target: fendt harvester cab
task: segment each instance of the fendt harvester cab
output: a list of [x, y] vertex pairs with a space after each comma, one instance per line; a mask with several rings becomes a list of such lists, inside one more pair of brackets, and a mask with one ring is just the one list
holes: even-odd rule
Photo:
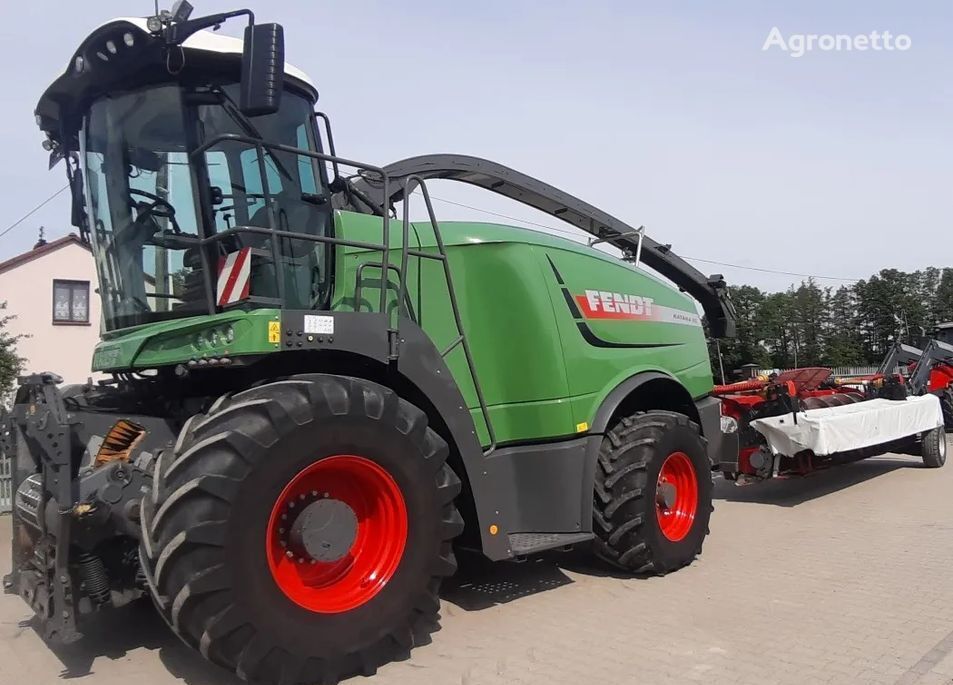
[[[313, 683], [367, 672], [410, 649], [437, 619], [440, 580], [456, 571], [454, 548], [464, 547], [499, 561], [591, 541], [598, 556], [622, 570], [662, 574], [688, 564], [701, 550], [711, 510], [711, 471], [738, 447], [732, 421], [719, 415], [698, 301], [712, 336], [732, 335], [734, 317], [724, 280], [700, 274], [665, 245], [567, 193], [485, 159], [447, 155], [417, 157], [380, 167], [337, 157], [327, 116], [314, 111], [318, 91], [305, 74], [284, 64], [283, 32], [278, 24], [257, 24], [247, 9], [195, 19], [182, 1], [157, 17], [109, 21], [88, 36], [38, 103], [37, 116], [53, 166], [65, 165], [72, 192], [72, 218], [96, 258], [104, 328], [91, 366], [107, 380], [63, 387], [53, 370], [30, 369], [3, 424], [3, 447], [15, 463], [13, 570], [4, 585], [30, 603], [47, 638], [78, 639], [86, 616], [148, 594], [172, 629], [212, 662], [258, 683]], [[427, 187], [429, 179], [454, 179], [521, 201], [590, 234], [590, 245], [503, 225], [437, 222]], [[241, 40], [213, 32], [226, 20], [249, 23]], [[410, 221], [411, 194], [426, 208], [426, 221]], [[595, 248], [595, 242], [617, 248], [621, 258]]]

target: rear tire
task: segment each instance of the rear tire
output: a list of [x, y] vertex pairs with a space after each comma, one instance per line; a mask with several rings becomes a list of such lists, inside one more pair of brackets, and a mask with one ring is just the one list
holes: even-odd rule
[[937, 468], [941, 467], [945, 464], [947, 447], [945, 428], [941, 426], [923, 433], [921, 439], [921, 452], [924, 464], [927, 468]]
[[622, 418], [605, 436], [599, 454], [595, 478], [594, 511], [595, 553], [613, 566], [637, 573], [665, 574], [688, 564], [700, 553], [707, 533], [712, 507], [712, 482], [706, 442], [698, 426], [684, 415], [665, 411], [653, 411]]
[[945, 429], [949, 432], [953, 431], [953, 389], [947, 387], [937, 393], [940, 400]]
[[[208, 413], [188, 420], [173, 451], [156, 459], [152, 497], [143, 498], [141, 560], [153, 600], [173, 631], [208, 659], [250, 681], [287, 685], [332, 682], [357, 674], [373, 674], [379, 665], [404, 655], [435, 627], [438, 615], [440, 580], [457, 569], [451, 544], [464, 525], [453, 503], [461, 483], [446, 463], [449, 447], [428, 427], [425, 413], [380, 385], [362, 379], [313, 374], [265, 384], [218, 400]], [[339, 583], [380, 548], [390, 549], [386, 568], [359, 577], [347, 589]], [[292, 529], [293, 540], [280, 520], [297, 504], [303, 528]], [[303, 566], [276, 570], [285, 560], [279, 540], [294, 562], [307, 544]], [[371, 480], [355, 480], [342, 465], [358, 463]], [[322, 500], [308, 519], [304, 514], [311, 496]], [[322, 557], [322, 545], [339, 550], [334, 559]], [[299, 499], [297, 487], [303, 475], [311, 479]], [[383, 520], [377, 539], [366, 532]], [[385, 483], [378, 495], [366, 483]], [[333, 535], [322, 537], [328, 526], [339, 526]], [[307, 578], [309, 565], [321, 579]], [[353, 508], [340, 507], [350, 497]]]

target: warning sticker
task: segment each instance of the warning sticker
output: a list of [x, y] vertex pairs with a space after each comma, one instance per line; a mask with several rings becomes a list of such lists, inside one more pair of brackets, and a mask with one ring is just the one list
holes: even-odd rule
[[280, 322], [276, 321], [268, 321], [268, 343], [280, 343], [281, 337], [281, 329]]
[[334, 335], [334, 317], [323, 315], [304, 315], [304, 332], [308, 334]]

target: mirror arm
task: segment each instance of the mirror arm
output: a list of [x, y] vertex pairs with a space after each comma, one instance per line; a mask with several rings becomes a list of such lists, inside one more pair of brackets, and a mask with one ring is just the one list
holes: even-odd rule
[[206, 28], [218, 26], [228, 19], [239, 16], [248, 15], [248, 26], [254, 26], [254, 13], [248, 9], [241, 9], [207, 16], [192, 20], [179, 23], [173, 23], [165, 28], [164, 37], [167, 45], [180, 45], [193, 34]]
[[79, 229], [81, 240], [89, 245], [90, 239], [89, 221], [85, 205], [85, 197], [83, 191], [83, 174], [78, 157], [75, 153], [70, 153], [66, 158], [66, 171], [71, 199], [71, 224]]

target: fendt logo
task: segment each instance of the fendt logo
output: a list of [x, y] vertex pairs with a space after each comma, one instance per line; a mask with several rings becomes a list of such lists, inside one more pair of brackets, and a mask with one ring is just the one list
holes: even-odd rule
[[653, 298], [613, 292], [590, 290], [586, 290], [584, 295], [577, 295], [576, 298], [586, 318], [617, 319], [634, 319], [651, 320], [653, 316]]
[[692, 312], [656, 304], [653, 298], [649, 297], [607, 291], [587, 290], [585, 294], [574, 296], [585, 319], [648, 321], [679, 324], [700, 327], [702, 324], [699, 316]]

